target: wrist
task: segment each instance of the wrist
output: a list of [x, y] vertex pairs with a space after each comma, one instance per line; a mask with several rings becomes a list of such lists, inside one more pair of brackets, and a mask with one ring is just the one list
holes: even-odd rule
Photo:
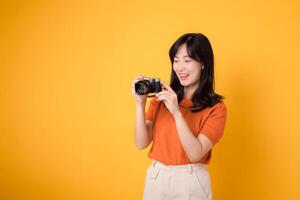
[[136, 107], [140, 107], [144, 108], [146, 106], [146, 102], [138, 102], [137, 100], [136, 105]]
[[180, 110], [177, 110], [172, 113], [172, 114], [174, 118], [177, 118], [182, 117], [182, 114]]

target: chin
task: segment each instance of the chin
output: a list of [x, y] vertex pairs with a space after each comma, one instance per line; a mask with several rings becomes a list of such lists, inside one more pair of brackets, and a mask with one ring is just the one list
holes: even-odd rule
[[180, 80], [180, 84], [185, 87], [190, 85], [190, 84], [186, 82], [181, 82]]

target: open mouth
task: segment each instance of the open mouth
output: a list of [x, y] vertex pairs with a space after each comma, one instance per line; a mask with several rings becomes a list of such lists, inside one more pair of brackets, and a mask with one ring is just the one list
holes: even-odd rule
[[180, 74], [178, 75], [181, 80], [186, 80], [189, 76], [189, 74]]

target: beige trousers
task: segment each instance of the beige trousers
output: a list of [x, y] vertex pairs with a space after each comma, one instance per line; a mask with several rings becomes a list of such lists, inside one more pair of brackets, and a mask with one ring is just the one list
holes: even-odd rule
[[204, 164], [200, 164], [176, 165], [171, 166], [169, 165], [165, 165], [159, 161], [153, 160], [147, 171], [143, 196], [143, 200], [211, 200], [212, 198], [210, 179], [209, 174]]

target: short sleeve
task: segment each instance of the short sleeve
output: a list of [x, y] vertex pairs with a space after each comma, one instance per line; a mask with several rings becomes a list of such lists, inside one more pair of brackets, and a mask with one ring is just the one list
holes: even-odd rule
[[154, 97], [153, 97], [150, 102], [149, 105], [149, 106], [146, 113], [145, 114], [145, 120], [149, 120], [153, 122], [154, 122], [155, 118], [156, 118], [156, 114], [158, 110], [158, 108], [159, 102], [155, 100], [158, 98]]
[[214, 145], [220, 140], [223, 135], [224, 130], [226, 122], [227, 114], [227, 109], [226, 105], [222, 102], [218, 103], [213, 107], [204, 123], [200, 132], [200, 134], [206, 135], [211, 141], [213, 144]]

